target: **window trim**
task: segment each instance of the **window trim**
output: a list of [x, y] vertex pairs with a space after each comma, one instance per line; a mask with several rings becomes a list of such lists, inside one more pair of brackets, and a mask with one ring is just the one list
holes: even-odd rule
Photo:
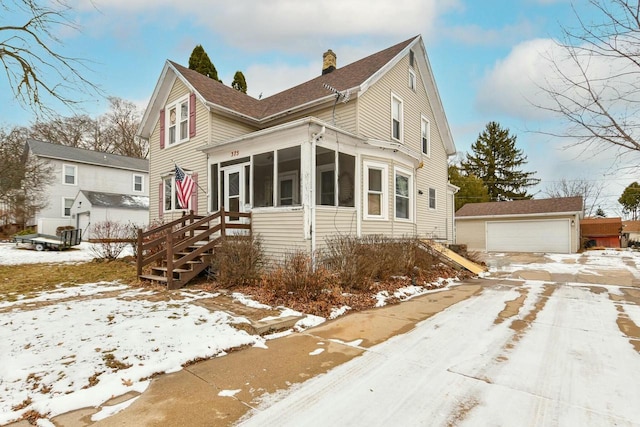
[[409, 78], [408, 86], [412, 91], [416, 92], [417, 88], [417, 77], [415, 72], [411, 69], [408, 70]]
[[[163, 203], [163, 212], [183, 212], [191, 210], [192, 206], [193, 198], [189, 199], [188, 208], [177, 208], [178, 200], [176, 196], [175, 174], [171, 174], [173, 175], [166, 176], [162, 178], [163, 183], [162, 199]], [[165, 202], [166, 202], [166, 185], [163, 184], [170, 179], [171, 185], [171, 208], [167, 209]], [[190, 175], [191, 175], [191, 172], [184, 172]]]
[[[388, 198], [389, 194], [388, 185], [388, 164], [369, 161], [363, 161], [365, 193], [364, 202], [363, 217], [367, 220], [388, 220]], [[379, 193], [381, 197], [381, 204], [380, 215], [373, 215], [369, 214], [369, 170], [372, 169], [381, 170], [381, 189]]]
[[[426, 156], [430, 158], [431, 156], [430, 149], [431, 145], [430, 134], [431, 128], [429, 119], [423, 115], [421, 115], [421, 129], [420, 140], [421, 152]], [[425, 145], [423, 139], [425, 135], [425, 129], [426, 131], [426, 152], [425, 149]]]
[[[62, 197], [62, 217], [65, 218], [71, 218], [72, 216], [73, 203], [75, 200], [74, 198], [66, 197]], [[66, 215], [66, 202], [67, 200], [71, 201], [71, 205], [69, 207], [69, 215]]]
[[[400, 143], [402, 143], [404, 134], [403, 127], [404, 127], [403, 118], [404, 114], [403, 101], [400, 97], [393, 93], [391, 95], [391, 139]], [[398, 110], [399, 117], [398, 118], [398, 136], [397, 139], [394, 135], [394, 123], [395, 119], [394, 115], [396, 111], [394, 103], [397, 102], [399, 107]]]
[[[144, 193], [144, 175], [142, 174], [138, 174], [134, 173], [132, 178], [133, 182], [132, 191], [135, 193]], [[136, 180], [137, 176], [141, 178], [140, 183], [140, 190], [136, 190]]]
[[[292, 171], [278, 172], [277, 200], [278, 204], [276, 206], [280, 207], [285, 206], [300, 206], [299, 197], [299, 175], [297, 170], [290, 170]], [[281, 183], [288, 180], [292, 180], [292, 197], [291, 195], [292, 205], [286, 205], [282, 204]]]
[[[78, 166], [76, 165], [63, 163], [62, 170], [62, 184], [64, 185], [73, 186], [77, 186], [78, 184]], [[68, 167], [73, 168], [74, 172], [73, 174], [74, 182], [72, 183], [67, 183], [65, 177], [66, 179], [66, 168]]]
[[[437, 208], [437, 190], [434, 188], [430, 187], [428, 190], [428, 206], [429, 210], [436, 210]], [[431, 206], [431, 202], [433, 199], [433, 206]], [[431, 195], [433, 191], [433, 197], [432, 199]]]
[[[165, 108], [165, 147], [171, 147], [190, 141], [190, 120], [191, 122], [190, 101], [188, 94], [178, 99], [170, 104], [167, 104]], [[176, 111], [175, 138], [175, 142], [171, 142], [171, 111], [174, 107]], [[186, 129], [186, 138], [180, 138], [180, 132], [182, 123], [185, 123]], [[181, 108], [183, 104], [186, 104], [186, 117], [183, 121], [180, 116]]]
[[[394, 219], [400, 221], [413, 221], [413, 210], [414, 190], [413, 192], [414, 179], [413, 172], [407, 169], [400, 167], [395, 167], [394, 170]], [[408, 218], [398, 217], [398, 213], [396, 207], [396, 199], [398, 195], [396, 191], [396, 181], [398, 176], [405, 176], [408, 180], [408, 194], [406, 197], [408, 201]]]

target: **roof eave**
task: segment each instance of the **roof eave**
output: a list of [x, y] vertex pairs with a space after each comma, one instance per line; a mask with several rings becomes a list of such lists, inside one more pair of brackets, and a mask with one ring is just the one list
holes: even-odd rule
[[485, 215], [463, 216], [455, 216], [456, 221], [457, 220], [488, 219], [496, 218], [513, 217], [525, 217], [556, 216], [579, 215], [581, 214], [581, 211], [564, 211], [562, 212], [554, 212], [532, 213], [509, 213], [501, 214]]

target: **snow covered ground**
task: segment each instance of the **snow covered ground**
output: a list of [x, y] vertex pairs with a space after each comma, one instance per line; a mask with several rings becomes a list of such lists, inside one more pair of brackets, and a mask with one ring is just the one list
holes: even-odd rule
[[[552, 426], [640, 426], [640, 293], [638, 288], [609, 285], [502, 279], [484, 287], [480, 294], [450, 307], [418, 325], [416, 329], [368, 349], [364, 355], [282, 393], [266, 396], [262, 405], [245, 419], [242, 426], [415, 425], [446, 426], [504, 426], [527, 425]], [[492, 273], [514, 272], [529, 268], [555, 274], [587, 273], [604, 276], [613, 271], [630, 272], [637, 278], [640, 256], [637, 252], [597, 251], [581, 255], [550, 255], [533, 264], [500, 264], [499, 255], [491, 258]]]
[[[114, 396], [145, 390], [154, 374], [180, 370], [184, 364], [198, 359], [225, 355], [225, 350], [245, 345], [267, 347], [269, 340], [283, 334], [263, 338], [233, 327], [237, 323], [247, 323], [248, 319], [220, 311], [210, 311], [197, 304], [198, 300], [214, 298], [215, 294], [194, 290], [188, 290], [167, 294], [169, 298], [154, 298], [155, 292], [141, 289], [134, 289], [116, 282], [102, 282], [62, 288], [13, 302], [0, 302], [0, 426], [10, 422], [31, 411], [44, 415], [37, 423], [43, 426], [53, 426], [48, 420], [56, 415], [84, 407], [97, 407]], [[90, 243], [84, 243], [74, 250], [42, 252], [20, 249], [14, 244], [0, 244], [0, 265], [42, 263], [82, 262], [93, 259]], [[326, 320], [315, 316], [306, 316], [296, 324], [296, 330], [302, 330]], [[96, 421], [130, 405], [136, 399], [130, 399], [125, 403], [96, 414], [92, 419]], [[409, 287], [397, 296], [406, 299], [427, 291], [419, 287]], [[236, 301], [247, 306], [260, 307], [258, 303], [240, 294], [233, 294]], [[284, 307], [278, 307], [281, 316], [303, 315]], [[342, 308], [336, 311], [336, 317], [348, 310]], [[385, 296], [380, 295], [377, 300], [383, 305]]]

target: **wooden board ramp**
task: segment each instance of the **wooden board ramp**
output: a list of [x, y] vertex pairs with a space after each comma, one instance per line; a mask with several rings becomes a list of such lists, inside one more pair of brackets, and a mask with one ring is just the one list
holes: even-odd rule
[[468, 270], [474, 274], [478, 275], [482, 273], [487, 271], [487, 268], [472, 261], [467, 259], [455, 252], [449, 249], [443, 245], [433, 241], [429, 240], [421, 240], [424, 244], [433, 249], [439, 253], [448, 260], [461, 267]]

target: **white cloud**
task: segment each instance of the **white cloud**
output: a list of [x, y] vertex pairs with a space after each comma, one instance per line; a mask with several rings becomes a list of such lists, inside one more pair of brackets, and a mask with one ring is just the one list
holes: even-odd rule
[[484, 28], [479, 25], [454, 26], [443, 30], [444, 34], [443, 36], [470, 46], [509, 46], [513, 45], [515, 41], [526, 39], [533, 35], [536, 29], [534, 25], [528, 21], [524, 20], [517, 23], [499, 28]]
[[200, 0], [184, 0], [178, 3], [171, 0], [76, 0], [76, 8], [89, 12], [95, 7], [108, 17], [110, 12], [141, 15], [147, 13], [166, 16], [168, 26], [177, 19], [183, 18], [213, 31], [225, 39], [226, 43], [243, 49], [258, 51], [273, 48], [295, 51], [305, 50], [310, 40], [336, 40], [344, 36], [375, 38], [379, 40], [400, 40], [432, 29], [439, 15], [459, 5], [459, 0], [398, 0], [391, 2], [387, 0], [325, 0], [321, 2], [312, 2], [293, 0], [277, 0], [257, 2], [253, 0], [235, 0], [231, 2], [219, 0], [204, 2]]

